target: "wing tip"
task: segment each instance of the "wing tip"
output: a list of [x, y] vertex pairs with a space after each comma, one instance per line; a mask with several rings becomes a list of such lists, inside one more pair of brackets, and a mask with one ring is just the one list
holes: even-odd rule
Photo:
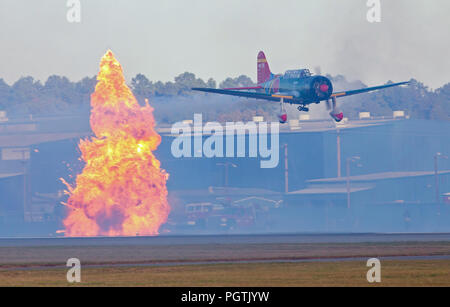
[[413, 82], [409, 81], [403, 81], [405, 82], [400, 82], [396, 84], [398, 85], [409, 85]]

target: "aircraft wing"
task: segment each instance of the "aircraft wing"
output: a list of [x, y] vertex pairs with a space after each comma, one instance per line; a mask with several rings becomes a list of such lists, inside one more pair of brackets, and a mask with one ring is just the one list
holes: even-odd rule
[[[244, 91], [236, 90], [221, 89], [205, 88], [192, 88], [192, 90], [218, 94], [228, 95], [240, 97], [249, 98], [259, 99], [277, 102], [281, 102], [280, 101], [282, 97], [285, 103], [292, 103], [301, 104], [305, 102], [302, 99], [287, 95], [271, 94], [260, 93]], [[407, 84], [411, 82], [401, 82], [399, 83], [395, 83], [384, 85], [360, 89], [333, 93], [330, 97], [342, 97], [354, 95], [373, 91], [386, 88]]]
[[362, 89], [348, 91], [338, 92], [332, 94], [331, 97], [342, 97], [354, 95], [364, 93], [373, 91], [386, 88], [393, 87], [401, 85], [409, 84], [410, 83], [409, 81], [407, 82], [394, 83], [390, 84], [372, 87], [370, 87]]
[[301, 99], [286, 95], [266, 94], [263, 93], [249, 92], [234, 90], [217, 89], [209, 88], [191, 88], [195, 91], [200, 91], [210, 93], [222, 94], [227, 95], [242, 97], [249, 98], [259, 99], [271, 101], [280, 102], [280, 99], [283, 98], [284, 102], [291, 103], [301, 103], [302, 101]]

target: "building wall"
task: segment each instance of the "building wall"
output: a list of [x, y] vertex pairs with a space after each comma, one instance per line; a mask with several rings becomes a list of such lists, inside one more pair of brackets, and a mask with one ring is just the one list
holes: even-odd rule
[[[175, 159], [171, 153], [172, 136], [162, 135], [162, 143], [155, 154], [161, 162], [161, 166], [170, 174], [168, 185], [168, 191], [196, 189], [206, 189], [210, 186], [223, 186], [225, 182], [224, 167], [216, 164], [230, 162], [238, 166], [229, 168], [228, 181], [229, 187], [252, 188], [284, 192], [284, 144], [288, 143], [289, 191], [299, 190], [307, 186], [307, 180], [331, 177], [337, 177], [336, 131], [317, 132], [280, 133], [280, 143], [279, 162], [277, 167], [272, 169], [261, 169], [259, 158], [187, 158]], [[432, 176], [424, 178], [411, 178], [400, 181], [389, 181], [376, 183], [376, 188], [366, 192], [356, 193], [351, 200], [355, 204], [350, 220], [346, 209], [346, 197], [332, 197], [325, 201], [320, 197], [311, 197], [310, 202], [294, 203], [300, 205], [295, 208], [288, 203], [285, 211], [274, 211], [274, 220], [279, 221], [276, 230], [283, 231], [343, 231], [396, 230], [395, 225], [401, 224], [403, 230], [413, 223], [403, 223], [408, 214], [415, 215], [414, 219], [420, 227], [411, 229], [431, 229], [428, 216], [433, 216], [433, 210], [410, 203], [419, 200], [423, 203], [434, 201], [434, 180]], [[450, 123], [434, 121], [398, 120], [371, 127], [354, 128], [341, 131], [341, 151], [342, 175], [345, 175], [345, 158], [356, 155], [361, 157], [361, 167], [352, 164], [351, 173], [356, 175], [389, 171], [433, 171], [433, 156], [437, 151], [450, 155]], [[83, 164], [79, 159], [78, 138], [60, 141], [43, 143], [31, 147], [31, 158], [29, 162], [29, 197], [35, 193], [54, 193], [65, 188], [59, 178], [64, 178], [70, 182], [74, 182], [76, 175], [81, 172]], [[23, 202], [20, 182], [9, 182], [0, 180], [0, 191], [5, 195], [11, 192], [11, 196], [2, 196], [2, 200], [9, 199], [8, 205], [13, 204], [13, 209], [22, 208]], [[1, 164], [9, 170], [23, 170], [20, 160]], [[441, 193], [450, 192], [450, 177], [441, 177]], [[450, 169], [450, 160], [439, 160], [439, 169]], [[393, 200], [406, 200], [393, 207]], [[385, 222], [391, 226], [382, 227]]]
[[225, 169], [223, 165], [216, 165], [231, 162], [237, 167], [229, 167], [228, 180], [229, 186], [247, 188], [259, 188], [282, 192], [285, 186], [284, 175], [285, 163], [284, 144], [288, 144], [289, 190], [298, 189], [304, 186], [306, 180], [324, 177], [324, 168], [322, 164], [324, 151], [323, 144], [323, 135], [319, 133], [281, 133], [278, 165], [274, 168], [260, 168], [261, 157], [253, 158], [248, 158], [248, 136], [246, 136], [247, 151], [247, 158], [174, 158], [171, 153], [171, 145], [174, 138], [170, 136], [163, 136], [161, 144], [156, 153], [157, 158], [161, 161], [162, 168], [166, 169], [170, 175], [168, 185], [169, 190], [191, 189], [206, 188], [210, 186], [223, 186], [225, 182]]
[[[280, 133], [280, 143], [279, 162], [277, 168], [263, 170], [260, 166], [260, 158], [174, 158], [171, 153], [172, 136], [162, 135], [162, 142], [155, 154], [161, 162], [161, 166], [170, 174], [168, 185], [169, 190], [204, 189], [210, 186], [223, 186], [225, 182], [225, 168], [217, 163], [231, 162], [238, 167], [229, 167], [228, 181], [229, 187], [258, 188], [282, 192], [284, 188], [284, 144], [288, 144], [289, 191], [305, 188], [307, 180], [337, 176], [336, 131], [321, 132]], [[341, 164], [342, 176], [345, 176], [345, 161], [347, 157], [357, 155], [361, 157], [361, 167], [351, 164], [351, 175], [364, 174], [391, 171], [402, 171], [433, 170], [433, 156], [437, 151], [450, 154], [450, 123], [444, 122], [405, 120], [398, 120], [378, 126], [341, 130]], [[70, 181], [72, 176], [82, 171], [83, 164], [79, 160], [78, 139], [60, 141], [40, 144], [33, 147], [31, 153], [31, 161], [32, 191], [49, 193], [63, 188], [59, 178], [64, 178]], [[450, 169], [450, 160], [439, 159], [439, 169]]]
[[23, 220], [24, 196], [24, 178], [21, 174], [20, 176], [16, 176], [4, 178], [0, 179], [0, 223], [8, 220]]
[[[351, 174], [363, 174], [393, 171], [430, 171], [434, 169], [434, 155], [438, 152], [450, 154], [450, 123], [442, 121], [408, 120], [396, 120], [377, 126], [341, 130], [341, 155], [342, 175], [345, 175], [345, 166], [347, 157], [361, 156], [361, 167], [351, 166]], [[336, 131], [324, 133], [325, 177], [337, 177], [336, 140]], [[440, 169], [450, 169], [450, 160], [439, 160]]]

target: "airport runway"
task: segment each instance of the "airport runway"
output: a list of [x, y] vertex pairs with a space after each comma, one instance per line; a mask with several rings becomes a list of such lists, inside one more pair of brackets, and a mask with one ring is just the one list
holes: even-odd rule
[[[229, 264], [263, 264], [286, 263], [299, 263], [322, 262], [328, 263], [331, 262], [367, 262], [368, 258], [366, 257], [337, 257], [335, 258], [319, 258], [297, 259], [269, 260], [239, 260], [217, 261], [173, 262], [131, 263], [119, 263], [97, 264], [90, 264], [82, 265], [86, 268], [96, 269], [97, 268], [124, 268], [147, 267], [161, 267], [192, 266]], [[450, 255], [438, 255], [434, 256], [395, 256], [379, 257], [379, 261], [422, 261], [445, 260], [450, 260]], [[24, 271], [37, 270], [60, 269], [65, 269], [68, 267], [63, 264], [57, 265], [38, 265], [34, 266], [32, 265], [12, 267], [7, 268], [8, 271]], [[0, 273], [2, 270], [0, 266]]]
[[370, 258], [403, 261], [415, 260], [430, 261], [450, 261], [450, 233], [418, 234], [367, 234], [283, 234], [261, 235], [218, 235], [134, 237], [56, 238], [0, 238], [0, 271], [11, 270], [43, 270], [53, 268], [64, 268], [68, 258], [79, 258], [84, 265], [92, 268], [172, 266], [189, 265], [289, 263], [306, 262], [331, 262], [366, 261]]
[[173, 236], [166, 235], [154, 237], [104, 237], [82, 238], [0, 238], [0, 247], [55, 246], [154, 246], [197, 245], [220, 244], [285, 244], [346, 243], [407, 242], [450, 242], [450, 233], [409, 233], [381, 234], [368, 233], [364, 234], [283, 234], [239, 235], [205, 235]]

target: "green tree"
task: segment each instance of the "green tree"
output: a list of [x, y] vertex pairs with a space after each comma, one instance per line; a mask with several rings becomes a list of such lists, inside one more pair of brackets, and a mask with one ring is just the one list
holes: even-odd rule
[[206, 85], [209, 88], [216, 88], [217, 85], [215, 80], [213, 78], [209, 78]]
[[242, 75], [236, 78], [228, 78], [221, 82], [219, 86], [221, 88], [228, 88], [247, 87], [252, 87], [257, 85], [251, 80], [251, 78], [245, 75]]
[[154, 95], [155, 91], [154, 85], [153, 84], [145, 75], [141, 74], [137, 74], [136, 77], [133, 78], [131, 83], [131, 87], [135, 95], [140, 96], [140, 98], [148, 98], [153, 95]]
[[195, 74], [187, 72], [184, 73], [179, 75], [173, 80], [175, 80], [175, 84], [178, 89], [178, 94], [183, 95], [187, 94], [191, 94], [191, 88], [196, 87], [206, 87], [207, 85], [202, 79], [198, 78], [196, 78]]
[[46, 81], [42, 90], [43, 99], [48, 98], [59, 100], [68, 104], [75, 104], [79, 103], [77, 93], [76, 93], [74, 84], [68, 78], [54, 75], [52, 75]]
[[11, 87], [2, 79], [0, 79], [0, 110], [3, 110], [7, 108], [10, 102], [11, 98]]
[[97, 80], [95, 76], [90, 78], [86, 77], [81, 80], [75, 84], [75, 91], [78, 95], [81, 106], [85, 107], [90, 106], [90, 97], [95, 90], [95, 87], [97, 83]]
[[11, 113], [24, 114], [36, 114], [41, 109], [41, 105], [42, 91], [43, 87], [40, 81], [35, 81], [33, 77], [29, 76], [21, 78], [13, 84], [12, 89], [12, 100], [10, 105], [8, 109]]

